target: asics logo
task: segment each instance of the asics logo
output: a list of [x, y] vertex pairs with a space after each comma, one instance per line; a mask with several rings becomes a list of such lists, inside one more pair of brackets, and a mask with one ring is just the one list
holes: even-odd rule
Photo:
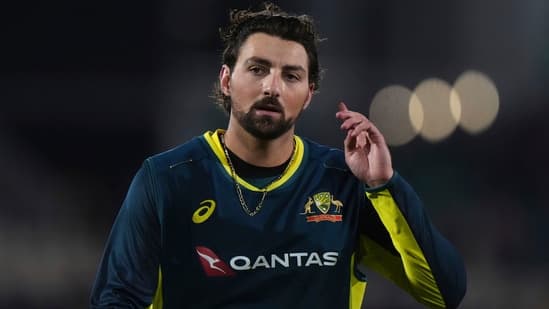
[[206, 221], [213, 213], [216, 207], [216, 203], [214, 200], [208, 199], [209, 200], [205, 200], [200, 203], [201, 207], [195, 210], [192, 217], [192, 221], [196, 224], [200, 224]]

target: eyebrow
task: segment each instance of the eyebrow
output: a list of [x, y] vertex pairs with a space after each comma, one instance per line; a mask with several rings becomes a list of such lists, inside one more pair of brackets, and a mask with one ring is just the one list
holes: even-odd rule
[[[253, 63], [269, 67], [273, 66], [272, 65], [272, 63], [268, 60], [263, 58], [257, 57], [250, 57], [244, 62], [248, 64]], [[300, 65], [284, 65], [282, 70], [289, 71], [301, 71], [304, 73], [306, 72], [305, 68], [304, 68]]]

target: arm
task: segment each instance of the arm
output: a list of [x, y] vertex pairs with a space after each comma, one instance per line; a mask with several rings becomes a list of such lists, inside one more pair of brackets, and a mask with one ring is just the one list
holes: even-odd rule
[[109, 236], [92, 291], [91, 298], [91, 308], [143, 308], [151, 304], [158, 283], [159, 273], [160, 238], [160, 226], [152, 192], [148, 161], [141, 168], [136, 174], [130, 186], [126, 197], [116, 218]]
[[346, 131], [347, 135], [344, 142], [345, 160], [353, 174], [370, 188], [365, 191], [370, 204], [360, 211], [359, 262], [379, 272], [407, 291], [420, 302], [432, 307], [457, 307], [465, 292], [465, 272], [463, 263], [459, 255], [449, 242], [434, 228], [424, 210], [420, 200], [414, 191], [393, 169], [389, 150], [382, 134], [364, 115], [347, 109], [344, 103], [340, 103], [336, 117], [342, 121], [341, 129]]
[[409, 293], [420, 302], [430, 307], [443, 308], [454, 308], [458, 306], [465, 293], [466, 286], [465, 269], [461, 258], [453, 246], [438, 232], [429, 219], [418, 196], [405, 180], [397, 174], [387, 184], [377, 188], [367, 189], [366, 194], [371, 204], [366, 206], [361, 212], [359, 247], [359, 258], [358, 262], [378, 272], [392, 281]]

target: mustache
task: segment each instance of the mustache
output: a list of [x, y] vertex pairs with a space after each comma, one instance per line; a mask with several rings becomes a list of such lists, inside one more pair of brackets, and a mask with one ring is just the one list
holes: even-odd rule
[[253, 104], [252, 109], [260, 109], [273, 111], [282, 113], [283, 111], [282, 105], [280, 103], [276, 97], [268, 96], [257, 101]]

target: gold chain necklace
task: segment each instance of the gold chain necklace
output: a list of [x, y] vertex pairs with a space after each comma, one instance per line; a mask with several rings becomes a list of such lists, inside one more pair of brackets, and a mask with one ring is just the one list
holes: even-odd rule
[[253, 211], [250, 210], [243, 196], [242, 190], [237, 180], [236, 176], [236, 172], [229, 155], [226, 145], [225, 146], [224, 134], [220, 134], [220, 139], [224, 153], [230, 168], [231, 174], [237, 195], [239, 199], [242, 209], [250, 216], [255, 216], [261, 210], [264, 201], [267, 194], [267, 188], [275, 182], [282, 178], [286, 173], [293, 162], [296, 156], [296, 150], [295, 139], [294, 141], [292, 155], [289, 161], [284, 170], [280, 175], [265, 186], [261, 189], [262, 195], [257, 205]]

